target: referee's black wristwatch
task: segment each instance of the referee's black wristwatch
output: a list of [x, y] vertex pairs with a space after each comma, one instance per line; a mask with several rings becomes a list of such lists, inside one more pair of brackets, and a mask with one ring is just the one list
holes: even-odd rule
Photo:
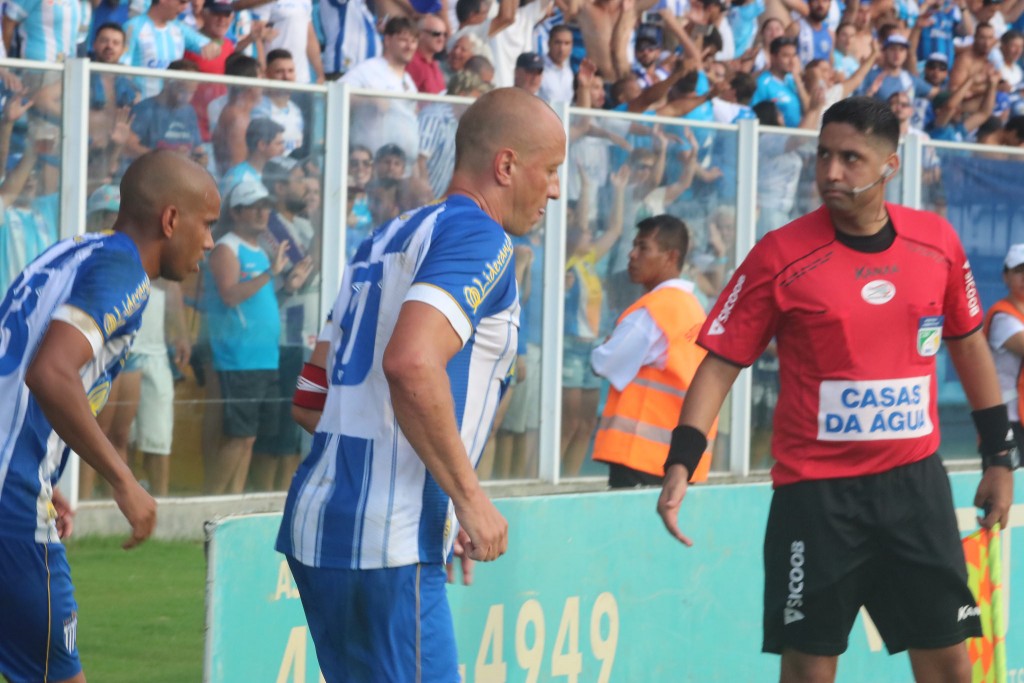
[[1014, 445], [1004, 452], [999, 454], [982, 456], [982, 465], [983, 471], [992, 466], [1004, 467], [1012, 471], [1020, 468], [1020, 454], [1018, 448]]
[[1014, 437], [1014, 433], [1010, 426], [1005, 405], [999, 404], [988, 408], [972, 411], [972, 416], [979, 438], [979, 450], [982, 460], [982, 470], [986, 470], [991, 466], [1004, 467], [1012, 471], [1020, 466], [1019, 451]]

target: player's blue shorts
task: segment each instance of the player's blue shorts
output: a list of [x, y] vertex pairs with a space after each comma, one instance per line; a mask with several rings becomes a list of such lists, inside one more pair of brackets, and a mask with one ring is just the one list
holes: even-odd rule
[[308, 567], [289, 557], [288, 561], [300, 594], [322, 673], [327, 683], [459, 683], [459, 676], [453, 624], [445, 590], [446, 574], [442, 564], [421, 564], [388, 569], [358, 570]]
[[77, 631], [77, 610], [65, 548], [59, 543], [42, 544], [32, 541], [0, 537], [0, 673], [12, 683], [38, 683], [42, 681], [62, 681], [73, 677], [81, 671], [76, 639]]

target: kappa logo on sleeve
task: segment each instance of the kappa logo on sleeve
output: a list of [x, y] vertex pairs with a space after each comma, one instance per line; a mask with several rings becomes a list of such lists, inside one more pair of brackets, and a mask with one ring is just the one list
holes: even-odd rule
[[740, 275], [717, 317], [712, 322], [708, 331], [708, 335], [722, 335], [725, 331], [725, 323], [729, 320], [732, 311], [737, 302], [746, 278], [744, 275]]

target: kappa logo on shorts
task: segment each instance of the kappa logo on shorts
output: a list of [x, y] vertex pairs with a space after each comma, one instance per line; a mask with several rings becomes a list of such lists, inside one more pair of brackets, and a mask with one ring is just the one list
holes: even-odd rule
[[871, 281], [864, 286], [861, 291], [862, 298], [868, 303], [875, 305], [882, 305], [889, 302], [894, 298], [896, 291], [895, 285], [889, 281], [880, 279]]
[[64, 642], [68, 653], [73, 653], [76, 647], [77, 629], [77, 612], [72, 612], [70, 617], [63, 622]]
[[971, 617], [981, 617], [981, 612], [980, 608], [974, 605], [963, 605], [958, 610], [958, 622], [962, 621]]

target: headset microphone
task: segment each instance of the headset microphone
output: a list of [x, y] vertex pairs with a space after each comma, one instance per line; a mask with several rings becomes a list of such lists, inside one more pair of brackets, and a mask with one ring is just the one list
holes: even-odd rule
[[876, 186], [894, 174], [896, 169], [892, 165], [887, 165], [883, 170], [880, 176], [874, 181], [864, 186], [852, 188], [847, 191], [848, 194], [855, 197]]

